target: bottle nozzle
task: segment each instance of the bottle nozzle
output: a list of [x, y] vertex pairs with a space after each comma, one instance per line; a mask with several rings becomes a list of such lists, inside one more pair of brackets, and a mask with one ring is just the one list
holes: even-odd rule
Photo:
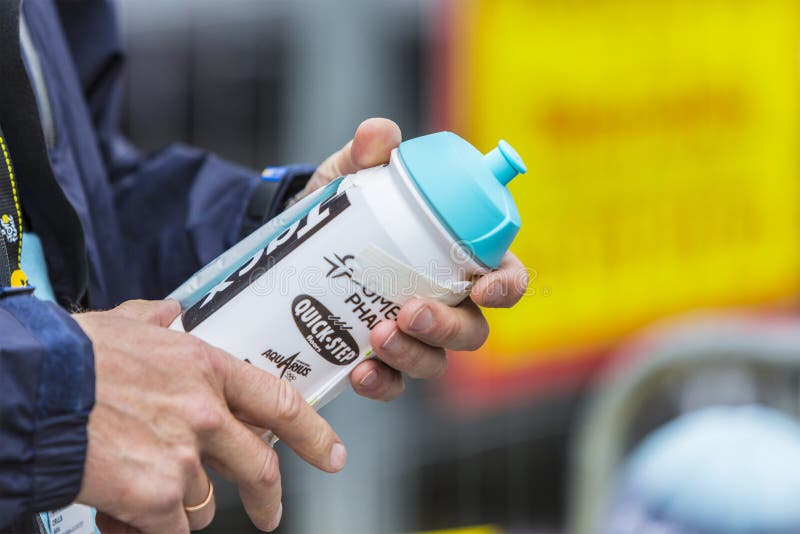
[[496, 148], [485, 154], [484, 158], [492, 172], [501, 183], [506, 185], [515, 177], [519, 174], [524, 174], [527, 170], [525, 165], [518, 153], [506, 141], [500, 140]]

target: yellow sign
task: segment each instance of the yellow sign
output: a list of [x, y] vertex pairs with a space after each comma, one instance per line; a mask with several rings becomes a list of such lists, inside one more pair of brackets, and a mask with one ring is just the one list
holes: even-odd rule
[[459, 358], [456, 364], [475, 373], [508, 374], [540, 365], [577, 358], [596, 347], [606, 345], [656, 318], [699, 307], [765, 302], [796, 293], [800, 287], [800, 214], [798, 80], [798, 3], [789, 0], [683, 1], [678, 0], [630, 1], [478, 0], [453, 3], [446, 103], [449, 107], [449, 126], [484, 150], [503, 137], [519, 150], [530, 171], [510, 185], [522, 213], [523, 228], [513, 249], [534, 272], [530, 293], [514, 312], [489, 312], [492, 334], [480, 357]]

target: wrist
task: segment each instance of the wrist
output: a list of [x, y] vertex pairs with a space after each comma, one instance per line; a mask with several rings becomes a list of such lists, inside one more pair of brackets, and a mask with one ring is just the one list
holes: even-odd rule
[[290, 199], [302, 191], [315, 169], [314, 166], [297, 164], [278, 167], [268, 167], [262, 172], [261, 181], [252, 193], [244, 214], [240, 232], [240, 239], [245, 237], [285, 209], [289, 204]]

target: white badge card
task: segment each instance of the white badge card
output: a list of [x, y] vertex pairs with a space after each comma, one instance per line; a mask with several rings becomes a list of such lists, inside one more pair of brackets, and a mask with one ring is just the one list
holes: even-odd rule
[[93, 509], [88, 506], [80, 504], [73, 504], [59, 510], [48, 512], [48, 516], [49, 530], [50, 534], [93, 534], [97, 531], [94, 526]]

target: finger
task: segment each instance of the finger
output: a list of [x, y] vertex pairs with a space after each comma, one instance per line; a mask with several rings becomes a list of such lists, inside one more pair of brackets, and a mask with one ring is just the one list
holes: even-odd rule
[[304, 191], [306, 194], [319, 188], [339, 177], [350, 173], [349, 169], [353, 167], [351, 156], [352, 139], [346, 143], [340, 150], [330, 156], [319, 165], [306, 185]]
[[95, 518], [95, 523], [98, 530], [104, 534], [138, 534], [140, 531], [102, 512], [98, 511]]
[[270, 531], [277, 527], [282, 513], [281, 498], [281, 479], [277, 455], [270, 445], [265, 442], [244, 425], [231, 417], [219, 430], [208, 437], [203, 443], [204, 457], [207, 463], [224, 477], [233, 481], [238, 485], [241, 498], [249, 517], [259, 529]]
[[163, 300], [152, 301], [142, 300], [131, 300], [124, 302], [112, 310], [114, 313], [130, 319], [141, 321], [158, 326], [167, 327], [173, 322], [180, 312], [180, 304], [175, 300]]
[[308, 190], [313, 190], [338, 177], [356, 172], [360, 170], [388, 162], [392, 150], [398, 146], [402, 140], [402, 136], [399, 126], [391, 120], [379, 118], [366, 119], [359, 125], [353, 139], [337, 152], [325, 160], [317, 169], [308, 186]]
[[471, 300], [481, 306], [493, 308], [511, 307], [521, 299], [528, 287], [529, 277], [527, 269], [514, 254], [507, 251], [498, 269], [483, 276], [476, 282], [471, 292]]
[[187, 534], [190, 532], [188, 520], [182, 506], [170, 506], [159, 513], [158, 511], [154, 511], [146, 517], [146, 523], [138, 527], [141, 534], [160, 534], [168, 532], [178, 534]]
[[204, 470], [200, 468], [197, 474], [188, 480], [183, 502], [184, 507], [194, 507], [203, 504], [210, 496], [210, 500], [198, 510], [186, 511], [190, 529], [197, 530], [204, 528], [210, 524], [214, 517], [215, 513], [215, 500], [210, 480]]
[[353, 164], [349, 171], [354, 173], [358, 170], [383, 164], [389, 161], [392, 150], [402, 142], [402, 134], [398, 125], [389, 119], [381, 118], [373, 118], [366, 120], [360, 124], [355, 133], [351, 146], [349, 161]]
[[226, 363], [224, 375], [224, 394], [230, 408], [251, 424], [270, 429], [302, 458], [316, 467], [329, 472], [336, 472], [342, 469], [346, 460], [346, 451], [341, 441], [330, 426], [302, 397], [288, 382], [224, 354]]
[[392, 321], [383, 321], [374, 327], [370, 337], [374, 350], [381, 360], [391, 367], [408, 375], [413, 378], [431, 379], [440, 377], [445, 371], [447, 367], [447, 359], [443, 348], [428, 345], [400, 331], [397, 324]]
[[476, 350], [483, 344], [488, 336], [488, 325], [479, 308], [472, 301], [467, 300], [455, 307], [451, 307], [437, 301], [414, 298], [405, 304], [401, 309], [397, 318], [397, 324], [402, 331], [422, 342], [435, 347], [441, 347], [453, 350]]
[[374, 400], [387, 401], [393, 400], [401, 394], [405, 388], [404, 380], [401, 372], [376, 359], [370, 359], [361, 363], [354, 368], [350, 375], [351, 384], [357, 394]]

